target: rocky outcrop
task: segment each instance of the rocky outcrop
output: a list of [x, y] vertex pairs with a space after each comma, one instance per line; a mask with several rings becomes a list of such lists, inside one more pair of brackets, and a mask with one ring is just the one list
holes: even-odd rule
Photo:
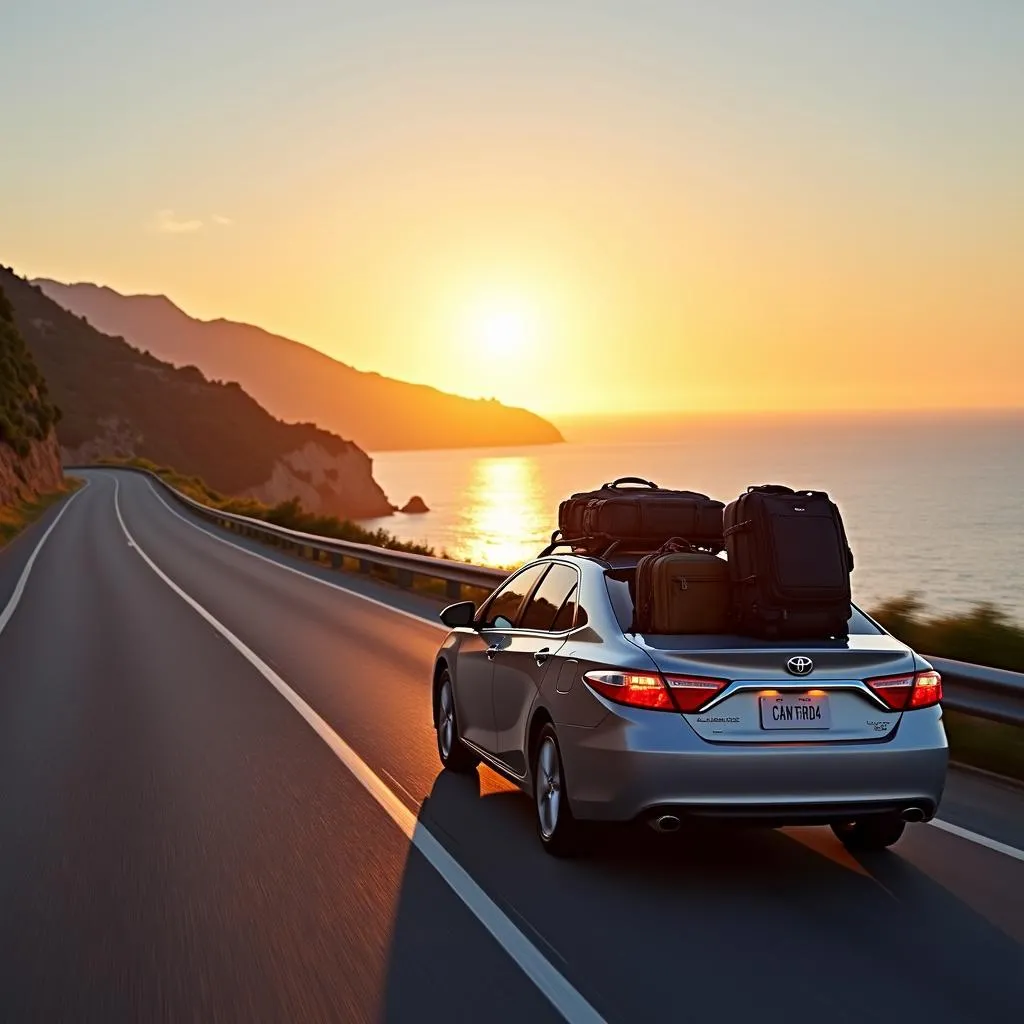
[[86, 465], [107, 459], [129, 459], [134, 457], [142, 440], [141, 434], [128, 423], [115, 416], [98, 419], [99, 434], [73, 447], [61, 446], [60, 450], [61, 460], [65, 465]]
[[0, 507], [13, 505], [26, 501], [30, 501], [42, 494], [59, 490], [64, 483], [56, 437], [52, 430], [44, 441], [33, 440], [28, 443], [27, 454], [21, 456], [8, 444], [0, 442]]
[[332, 453], [315, 441], [309, 441], [300, 448], [284, 455], [275, 462], [270, 478], [263, 483], [249, 489], [244, 493], [268, 504], [276, 504], [297, 496], [305, 511], [351, 519], [375, 518], [392, 514], [394, 509], [372, 475], [372, 461], [363, 451], [351, 443], [346, 450]]
[[415, 495], [399, 510], [405, 514], [424, 514], [431, 511], [421, 496]]
[[63, 481], [54, 426], [60, 413], [50, 400], [47, 384], [16, 323], [13, 306], [0, 281], [0, 508], [31, 500], [43, 493], [61, 489]]

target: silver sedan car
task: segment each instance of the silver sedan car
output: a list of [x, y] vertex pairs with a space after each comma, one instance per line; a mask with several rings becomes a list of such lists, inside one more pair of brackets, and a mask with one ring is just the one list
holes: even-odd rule
[[941, 679], [928, 663], [855, 608], [846, 638], [792, 643], [725, 635], [640, 635], [631, 631], [636, 558], [611, 559], [556, 554], [538, 559], [516, 572], [477, 609], [470, 601], [450, 606], [440, 616], [450, 630], [438, 652], [433, 672], [432, 707], [440, 760], [452, 772], [471, 772], [483, 761], [533, 797], [540, 842], [554, 855], [578, 851], [587, 822], [642, 820], [661, 832], [675, 831], [692, 815], [771, 824], [828, 824], [849, 848], [878, 849], [898, 841], [908, 821], [926, 821], [936, 813], [945, 782], [948, 754], [940, 707]]

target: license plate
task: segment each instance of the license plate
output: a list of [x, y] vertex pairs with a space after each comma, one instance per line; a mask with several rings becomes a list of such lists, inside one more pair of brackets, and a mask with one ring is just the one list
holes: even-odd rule
[[827, 695], [778, 694], [773, 696], [760, 696], [760, 712], [762, 728], [776, 730], [813, 729], [830, 729], [830, 713]]

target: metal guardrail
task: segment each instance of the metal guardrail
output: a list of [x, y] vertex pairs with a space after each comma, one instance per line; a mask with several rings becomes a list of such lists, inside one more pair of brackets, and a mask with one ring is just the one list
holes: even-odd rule
[[341, 569], [345, 558], [356, 561], [358, 572], [369, 573], [376, 567], [393, 570], [397, 585], [411, 589], [416, 577], [445, 582], [445, 595], [454, 602], [461, 599], [463, 586], [492, 591], [510, 575], [500, 570], [464, 563], [291, 530], [265, 521], [212, 508], [194, 500], [170, 485], [158, 475], [142, 468], [123, 466], [93, 467], [111, 468], [143, 475], [158, 484], [176, 501], [196, 514], [237, 534], [267, 541], [272, 545], [309, 558], [326, 558], [333, 568]]
[[[280, 527], [261, 520], [222, 511], [204, 505], [179, 492], [156, 474], [134, 467], [108, 467], [142, 474], [155, 481], [175, 500], [198, 515], [240, 535], [266, 540], [273, 545], [312, 558], [326, 558], [334, 568], [342, 568], [344, 558], [355, 560], [359, 572], [370, 573], [375, 566], [393, 570], [396, 584], [411, 589], [416, 577], [445, 582], [445, 596], [452, 601], [461, 600], [463, 587], [493, 591], [509, 574], [499, 570], [352, 542], [342, 541]], [[1015, 726], [1024, 726], [1024, 674], [924, 655], [943, 676], [944, 706], [955, 711]]]
[[1017, 726], [1024, 726], [1024, 674], [924, 655], [941, 674], [943, 682], [943, 706], [973, 716]]

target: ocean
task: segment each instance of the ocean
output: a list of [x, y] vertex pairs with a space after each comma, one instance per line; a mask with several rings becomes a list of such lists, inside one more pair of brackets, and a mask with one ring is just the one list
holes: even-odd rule
[[727, 502], [749, 484], [774, 483], [827, 490], [842, 510], [857, 566], [852, 577], [855, 601], [869, 609], [888, 598], [916, 591], [932, 611], [960, 611], [986, 600], [1024, 622], [1024, 413], [946, 416], [695, 419], [663, 427], [661, 437], [617, 441], [606, 427], [602, 438], [542, 447], [375, 453], [374, 474], [394, 502], [420, 494], [432, 511], [371, 521], [403, 538], [426, 543], [460, 560], [509, 568], [534, 557], [555, 529], [558, 501], [575, 491], [591, 489], [619, 476], [641, 476], [664, 486], [700, 490]]

